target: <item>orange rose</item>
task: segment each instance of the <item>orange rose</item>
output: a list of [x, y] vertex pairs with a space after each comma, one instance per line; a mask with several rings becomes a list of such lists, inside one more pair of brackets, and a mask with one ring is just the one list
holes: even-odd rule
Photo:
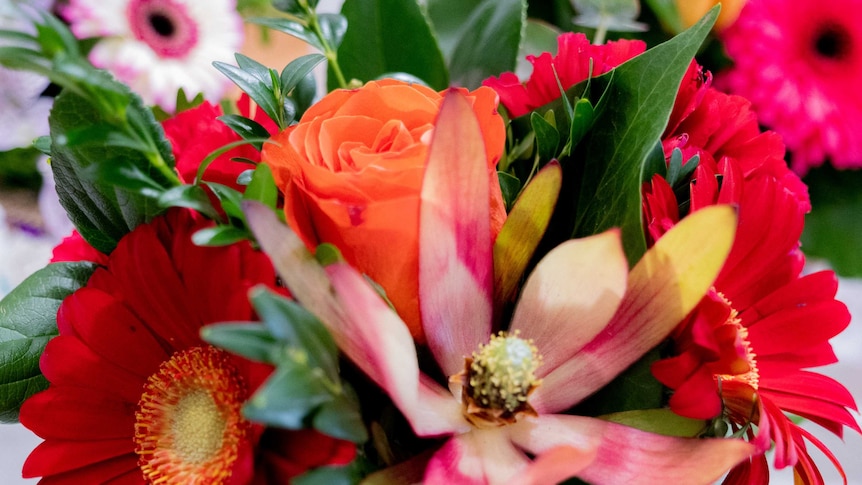
[[[338, 246], [346, 260], [380, 284], [417, 341], [425, 342], [420, 320], [418, 293], [418, 266], [419, 202], [431, 132], [444, 95], [425, 87], [393, 80], [373, 81], [356, 90], [336, 90], [311, 107], [297, 124], [276, 135], [263, 149], [262, 160], [272, 168], [276, 182], [285, 194], [285, 212], [288, 222], [311, 248], [323, 242]], [[482, 87], [469, 94], [484, 137], [489, 177], [491, 181], [491, 218], [492, 236], [496, 235], [505, 218], [505, 210], [496, 175], [496, 163], [501, 157], [505, 141], [504, 123], [497, 111], [497, 94], [489, 88]]]

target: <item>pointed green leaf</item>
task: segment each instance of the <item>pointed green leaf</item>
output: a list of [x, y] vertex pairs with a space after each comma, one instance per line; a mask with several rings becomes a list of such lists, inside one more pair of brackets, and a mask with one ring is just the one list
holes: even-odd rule
[[[444, 61], [430, 28], [418, 4], [414, 1], [392, 0], [346, 0], [341, 10], [350, 26], [337, 52], [339, 64], [347, 80], [354, 78], [367, 82], [389, 72], [404, 72], [418, 77], [434, 89], [441, 90], [449, 86], [449, 81]], [[330, 76], [329, 89], [337, 87], [335, 79]]]
[[219, 215], [212, 205], [206, 191], [199, 185], [191, 185], [185, 184], [173, 188], [163, 192], [159, 195], [158, 200], [159, 205], [164, 208], [173, 207], [183, 207], [192, 209], [202, 213], [213, 219], [219, 219]]
[[30, 276], [0, 301], [0, 422], [16, 422], [20, 405], [31, 395], [47, 387], [47, 382], [42, 375], [39, 366], [39, 360], [46, 344], [57, 332], [56, 316], [60, 305], [67, 296], [86, 284], [96, 267], [94, 263], [81, 262], [77, 263], [56, 263], [48, 265]]
[[[244, 139], [265, 139], [270, 137], [270, 133], [262, 125], [255, 121], [244, 116], [233, 114], [228, 114], [217, 117], [217, 119], [222, 122]], [[256, 141], [251, 144], [258, 150], [261, 150], [263, 146], [263, 141]]]
[[543, 116], [536, 112], [532, 113], [530, 118], [536, 137], [537, 148], [539, 160], [546, 162], [557, 157], [557, 150], [560, 140], [560, 134], [553, 123], [555, 117], [553, 111], [549, 111]]
[[225, 246], [252, 238], [250, 234], [247, 230], [227, 225], [220, 225], [199, 230], [192, 235], [192, 240], [196, 245], [203, 246]]
[[272, 363], [272, 355], [278, 347], [277, 341], [273, 337], [265, 326], [261, 324], [248, 322], [238, 323], [224, 322], [203, 327], [200, 332], [201, 339], [210, 344], [224, 349], [233, 353], [258, 362]]
[[315, 429], [327, 435], [357, 443], [364, 443], [368, 438], [368, 434], [358, 407], [358, 403], [349, 401], [345, 397], [324, 403], [314, 416], [312, 423]]
[[[635, 264], [646, 248], [641, 222], [641, 181], [644, 164], [667, 124], [682, 77], [697, 50], [709, 32], [717, 16], [718, 10], [714, 9], [691, 29], [653, 48], [616, 68], [602, 102], [596, 108], [598, 114], [593, 128], [583, 143], [584, 176], [578, 202], [575, 237], [596, 234], [612, 227], [621, 227], [624, 246], [630, 264]], [[606, 83], [609, 76], [601, 76], [592, 80], [595, 85]]]
[[256, 200], [263, 203], [272, 208], [275, 209], [277, 205], [279, 192], [274, 180], [271, 170], [267, 164], [260, 163], [254, 171], [251, 180], [246, 189], [243, 195], [243, 199], [248, 200]]
[[649, 409], [626, 411], [600, 416], [601, 419], [637, 428], [642, 430], [667, 436], [684, 437], [692, 438], [697, 436], [706, 428], [707, 422], [680, 416], [674, 413], [669, 409]]
[[260, 25], [282, 32], [304, 41], [320, 51], [323, 51], [323, 47], [315, 34], [308, 26], [301, 22], [295, 20], [284, 18], [254, 17], [247, 21]]
[[282, 363], [243, 407], [243, 414], [247, 419], [273, 426], [290, 429], [300, 429], [306, 427], [304, 421], [318, 406], [333, 399], [320, 379], [307, 367], [294, 364]]
[[304, 79], [311, 73], [316, 66], [326, 59], [322, 54], [309, 54], [300, 57], [290, 62], [282, 71], [280, 78], [282, 94], [286, 96]]

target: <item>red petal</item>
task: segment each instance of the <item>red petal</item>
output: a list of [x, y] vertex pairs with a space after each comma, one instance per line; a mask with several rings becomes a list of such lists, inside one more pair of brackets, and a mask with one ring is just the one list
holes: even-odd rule
[[[72, 471], [43, 478], [39, 483], [43, 485], [73, 485], [119, 483], [131, 485], [142, 485], [146, 483], [142, 473], [137, 465], [138, 456], [130, 455], [116, 458]], [[121, 480], [116, 483], [112, 480]]]
[[48, 389], [32, 396], [22, 406], [20, 416], [22, 424], [41, 437], [47, 439], [80, 440], [126, 439], [133, 440], [136, 404], [124, 402], [111, 393], [103, 393], [90, 389], [67, 386], [53, 386]]
[[110, 460], [125, 455], [130, 455], [138, 459], [134, 452], [135, 445], [130, 436], [124, 439], [89, 441], [82, 441], [52, 440], [44, 441], [31, 452], [23, 466], [23, 474], [24, 478], [53, 475], [67, 472]]

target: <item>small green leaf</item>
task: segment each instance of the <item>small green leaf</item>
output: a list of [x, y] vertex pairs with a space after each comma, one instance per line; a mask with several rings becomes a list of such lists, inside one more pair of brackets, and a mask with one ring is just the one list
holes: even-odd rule
[[358, 409], [358, 404], [343, 397], [338, 399], [324, 403], [314, 416], [312, 423], [314, 428], [327, 435], [357, 443], [362, 443], [368, 440], [368, 433]]
[[507, 210], [511, 208], [521, 189], [521, 181], [516, 177], [507, 173], [498, 171], [498, 180], [507, 209]]
[[271, 169], [267, 164], [260, 163], [254, 171], [251, 180], [246, 189], [243, 195], [243, 200], [256, 200], [274, 209], [277, 207], [278, 197], [279, 192], [274, 180]]
[[249, 359], [260, 362], [273, 363], [272, 355], [278, 347], [277, 341], [263, 324], [247, 322], [239, 323], [224, 322], [203, 327], [200, 332], [201, 339], [208, 343]]
[[327, 58], [321, 54], [310, 54], [300, 57], [290, 62], [283, 70], [280, 77], [281, 88], [283, 96], [288, 96], [292, 90], [294, 90], [298, 84], [310, 74], [316, 66]]
[[305, 24], [295, 20], [284, 18], [255, 17], [248, 19], [249, 22], [264, 26], [287, 34], [304, 41], [320, 51], [324, 50], [322, 45], [313, 31]]
[[225, 246], [245, 240], [251, 239], [251, 234], [246, 230], [227, 225], [221, 225], [199, 230], [192, 235], [192, 240], [196, 245], [203, 246]]
[[707, 427], [707, 421], [688, 418], [677, 415], [669, 409], [650, 409], [648, 410], [639, 410], [627, 411], [600, 416], [601, 419], [621, 424], [650, 432], [668, 436], [693, 438], [698, 436]]
[[343, 15], [332, 13], [325, 13], [318, 16], [318, 20], [323, 38], [327, 41], [327, 43], [333, 50], [337, 50], [342, 43], [347, 31], [348, 23], [347, 19]]
[[[267, 77], [263, 79], [258, 78], [258, 74], [261, 74], [257, 69], [250, 72], [238, 67], [223, 62], [215, 61], [212, 65], [226, 76], [244, 92], [273, 120], [277, 122], [283, 119], [282, 109], [273, 90], [271, 79], [267, 70]], [[241, 54], [236, 54], [238, 61], [242, 58]]]
[[554, 123], [554, 111], [547, 111], [544, 117], [535, 112], [532, 113], [530, 118], [536, 138], [539, 160], [546, 162], [556, 158], [557, 150], [560, 140], [560, 135]]
[[51, 141], [50, 136], [40, 136], [34, 140], [33, 145], [35, 148], [45, 155], [50, 156], [51, 152]]
[[363, 478], [363, 474], [354, 466], [349, 465], [345, 466], [326, 466], [316, 468], [291, 479], [291, 485], [353, 485], [360, 482]]
[[244, 221], [245, 217], [242, 211], [241, 204], [243, 197], [241, 193], [230, 187], [213, 182], [204, 182], [213, 192], [221, 203], [222, 210], [231, 218], [237, 221]]
[[340, 251], [335, 245], [328, 243], [322, 243], [316, 247], [314, 257], [322, 267], [331, 264], [345, 261]]
[[301, 429], [306, 427], [305, 423], [306, 417], [313, 413], [319, 406], [333, 399], [319, 377], [305, 366], [282, 363], [243, 407], [243, 413], [247, 419], [272, 426], [290, 429]]
[[128, 191], [152, 198], [158, 198], [166, 189], [158, 183], [136, 165], [126, 159], [114, 159], [112, 160], [105, 160], [100, 163], [91, 165], [80, 171], [82, 178], [86, 180], [91, 180], [99, 184], [121, 187]]
[[293, 301], [278, 295], [262, 287], [257, 287], [251, 291], [250, 299], [257, 313], [273, 337], [282, 342], [286, 342], [289, 347], [300, 349], [306, 354], [308, 360], [304, 364], [311, 368], [322, 370], [331, 382], [339, 381], [337, 356], [338, 350], [330, 334], [315, 316]]
[[[255, 121], [244, 116], [233, 114], [228, 114], [217, 117], [221, 121], [244, 139], [265, 139], [270, 137], [270, 133], [262, 125]], [[251, 143], [259, 152], [263, 146], [263, 141], [255, 141]]]
[[[443, 57], [432, 34], [431, 29], [418, 4], [414, 1], [392, 0], [346, 0], [341, 10], [350, 26], [337, 52], [339, 64], [345, 77], [367, 81], [378, 78], [385, 73], [396, 72], [408, 73], [421, 79], [435, 90], [442, 90], [450, 85]], [[336, 87], [337, 81], [331, 77], [328, 82], [330, 90]]]
[[209, 197], [206, 192], [201, 186], [184, 184], [167, 190], [161, 193], [158, 198], [159, 205], [164, 208], [173, 207], [183, 207], [195, 210], [203, 214], [212, 219], [219, 219], [220, 217], [210, 201]]
[[29, 396], [47, 387], [47, 382], [42, 376], [39, 367], [39, 360], [46, 344], [57, 332], [56, 313], [65, 298], [86, 284], [97, 265], [89, 262], [72, 263], [52, 263], [27, 278], [0, 301], [0, 422], [17, 422], [18, 408]]

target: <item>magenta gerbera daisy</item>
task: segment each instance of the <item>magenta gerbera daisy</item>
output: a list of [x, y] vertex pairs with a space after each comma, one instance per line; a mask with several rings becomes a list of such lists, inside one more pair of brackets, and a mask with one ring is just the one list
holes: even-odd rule
[[862, 121], [862, 93], [852, 87], [862, 81], [862, 25], [857, 20], [862, 11], [862, 0], [837, 0], [828, 2], [802, 1], [793, 3], [792, 8], [783, 0], [750, 0], [735, 23], [720, 35], [735, 65], [717, 78], [720, 87], [750, 99], [762, 122], [782, 135], [790, 151], [793, 169], [802, 174], [828, 159], [837, 168], [862, 167], [862, 132], [857, 128]]
[[207, 100], [218, 101], [230, 85], [230, 81], [212, 66], [213, 61], [231, 62], [234, 53], [241, 47], [244, 37], [241, 18], [236, 10], [235, 0], [72, 0], [63, 12], [74, 34], [79, 38], [102, 37], [92, 50], [89, 58], [94, 65], [112, 72], [118, 79], [127, 84], [147, 102], [158, 105], [169, 112], [174, 112], [177, 92], [181, 87], [190, 98], [202, 92]]

